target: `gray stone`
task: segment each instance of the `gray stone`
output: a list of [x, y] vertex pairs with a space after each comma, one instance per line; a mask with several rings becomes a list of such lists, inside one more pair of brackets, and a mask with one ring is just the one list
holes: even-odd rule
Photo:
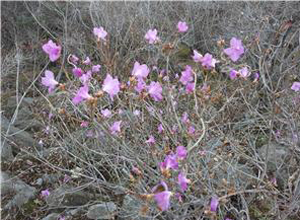
[[111, 219], [114, 217], [115, 213], [117, 210], [117, 206], [112, 202], [106, 202], [108, 203], [103, 203], [91, 206], [88, 211], [87, 216], [90, 219]]
[[11, 201], [4, 207], [6, 208], [10, 208], [16, 206], [20, 208], [23, 204], [27, 203], [29, 200], [35, 196], [37, 190], [35, 188], [28, 185], [17, 177], [10, 178], [10, 177], [7, 173], [3, 172], [1, 174], [1, 195], [5, 195], [9, 193], [15, 193], [15, 195]]
[[1, 160], [4, 161], [12, 161], [14, 157], [12, 152], [12, 148], [10, 144], [6, 142], [3, 142], [3, 145], [1, 142]]
[[[122, 207], [119, 214], [117, 215], [123, 220], [128, 219], [132, 219], [137, 217], [138, 215], [139, 217], [139, 212], [141, 208], [141, 202], [137, 199], [129, 195], [126, 195], [124, 198]], [[145, 218], [140, 217], [136, 219], [147, 219]]]
[[41, 220], [58, 220], [58, 219], [60, 215], [56, 213], [52, 213], [48, 215]]

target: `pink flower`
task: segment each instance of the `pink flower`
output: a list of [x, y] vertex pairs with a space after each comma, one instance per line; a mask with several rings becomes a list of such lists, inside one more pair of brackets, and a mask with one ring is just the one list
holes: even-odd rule
[[82, 64], [89, 65], [91, 64], [91, 61], [89, 57], [86, 57], [86, 60], [82, 62], [84, 63]]
[[187, 84], [186, 85], [186, 93], [192, 93], [194, 90], [194, 86], [196, 85], [192, 82]]
[[202, 66], [209, 69], [212, 68], [214, 68], [216, 63], [217, 63], [217, 60], [213, 58], [211, 54], [208, 53], [207, 52], [201, 60]]
[[194, 126], [189, 126], [188, 130], [188, 134], [191, 135], [193, 135], [195, 133], [195, 129]]
[[216, 212], [217, 210], [217, 209], [219, 202], [217, 197], [212, 197], [210, 205], [211, 209], [211, 211]]
[[158, 128], [158, 132], [161, 133], [165, 130], [164, 129], [162, 125], [163, 124], [159, 124]]
[[152, 81], [148, 87], [148, 92], [152, 98], [156, 101], [161, 101], [163, 99], [162, 94], [162, 89], [161, 85], [157, 82]]
[[245, 67], [241, 69], [240, 68], [239, 72], [241, 76], [241, 77], [245, 78], [249, 76], [250, 76], [251, 72], [249, 72], [247, 67]]
[[145, 89], [146, 85], [145, 81], [141, 78], [139, 78], [138, 81], [137, 85], [135, 86], [135, 90], [140, 93]]
[[89, 123], [88, 121], [83, 121], [80, 126], [82, 127], [86, 127], [84, 128], [88, 127]]
[[77, 64], [77, 63], [79, 60], [79, 58], [77, 56], [73, 55], [72, 54], [70, 58], [72, 63]]
[[257, 73], [254, 73], [254, 78], [255, 80], [259, 80], [260, 76], [259, 72], [255, 72]]
[[43, 51], [49, 55], [49, 57], [50, 61], [54, 62], [55, 61], [60, 57], [61, 51], [61, 46], [57, 45], [51, 40], [50, 39], [47, 43], [42, 46]]
[[44, 189], [46, 190], [41, 191], [41, 195], [43, 198], [47, 198], [50, 194], [50, 193], [49, 189]]
[[150, 31], [149, 29], [145, 36], [145, 39], [150, 43], [148, 44], [153, 44], [157, 42], [159, 39], [157, 36], [157, 30], [155, 29], [152, 30], [151, 28]]
[[181, 73], [181, 77], [179, 81], [184, 85], [185, 85], [190, 82], [193, 81], [193, 75], [191, 66], [187, 65], [186, 64], [185, 70]]
[[300, 82], [293, 82], [291, 89], [295, 91], [295, 92], [300, 91]]
[[244, 48], [242, 44], [242, 41], [233, 37], [230, 41], [230, 48], [224, 49], [224, 53], [230, 57], [233, 62], [237, 61], [244, 52]]
[[101, 67], [101, 65], [94, 65], [92, 68], [92, 72], [95, 73], [99, 72]]
[[176, 155], [179, 160], [182, 160], [186, 159], [188, 151], [187, 153], [187, 151], [185, 147], [183, 146], [178, 146], [176, 149]]
[[108, 118], [110, 117], [112, 113], [111, 112], [109, 109], [103, 109], [105, 110], [101, 110], [101, 115], [102, 113], [103, 117]]
[[202, 54], [198, 53], [198, 51], [197, 50], [193, 50], [193, 54], [194, 53], [192, 57], [194, 61], [194, 62], [199, 63], [200, 63], [203, 57]]
[[110, 130], [111, 134], [115, 135], [116, 134], [120, 132], [121, 132], [121, 125], [122, 121], [116, 121], [118, 122], [114, 122], [112, 126], [111, 125]]
[[236, 70], [232, 69], [229, 74], [230, 79], [232, 80], [236, 78], [238, 73]]
[[48, 87], [48, 89], [49, 93], [53, 91], [58, 83], [54, 78], [54, 73], [48, 70], [46, 70], [45, 73], [45, 77], [42, 77], [42, 84], [47, 87]]
[[101, 39], [105, 41], [106, 40], [105, 37], [107, 36], [107, 32], [105, 31], [103, 27], [97, 28], [96, 26], [93, 30], [94, 35], [98, 38], [99, 41]]
[[104, 81], [103, 86], [103, 91], [107, 92], [110, 96], [111, 100], [113, 100], [113, 97], [118, 94], [118, 93], [120, 90], [120, 83], [117, 78], [113, 79], [113, 77], [109, 74], [108, 73]]
[[172, 194], [172, 192], [167, 190], [169, 189], [164, 181], [161, 181], [161, 183], [155, 187], [153, 188], [157, 188], [159, 186], [163, 186], [165, 190], [161, 192], [155, 194], [154, 197], [155, 200], [158, 206], [161, 211], [166, 211], [170, 206], [170, 198]]
[[160, 167], [161, 171], [172, 169], [176, 170], [177, 168], [178, 170], [178, 166], [177, 155], [173, 154], [170, 154], [166, 156], [164, 162], [160, 163]]
[[186, 113], [185, 111], [182, 115], [181, 120], [184, 124], [185, 123], [189, 122], [188, 115], [187, 111]]
[[85, 74], [83, 74], [80, 78], [81, 82], [84, 84], [88, 83], [88, 82], [92, 76], [92, 74], [90, 70]]
[[136, 116], [139, 116], [140, 115], [140, 111], [139, 110], [135, 110], [134, 112], [133, 110], [133, 114]]
[[149, 138], [145, 143], [151, 144], [155, 144], [155, 138], [151, 135], [150, 134]]
[[76, 105], [83, 101], [83, 100], [92, 98], [93, 97], [89, 95], [88, 92], [89, 89], [87, 85], [82, 86], [84, 87], [80, 87], [80, 88], [73, 99], [72, 98], [72, 102]]
[[179, 21], [177, 25], [178, 31], [178, 32], [183, 33], [187, 31], [188, 29], [188, 24], [187, 26], [186, 22]]
[[72, 70], [73, 74], [77, 77], [81, 77], [84, 72], [81, 68], [73, 68]]
[[186, 178], [185, 174], [181, 172], [180, 172], [178, 176], [178, 183], [182, 191], [185, 191], [187, 189], [188, 185], [190, 182], [190, 180]]
[[148, 75], [150, 71], [146, 64], [140, 65], [139, 62], [135, 62], [134, 67], [132, 71], [132, 75], [138, 78], [138, 79], [142, 78], [146, 78]]

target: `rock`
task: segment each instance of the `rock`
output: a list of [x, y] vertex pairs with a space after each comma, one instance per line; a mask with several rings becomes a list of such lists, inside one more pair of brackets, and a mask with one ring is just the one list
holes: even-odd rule
[[10, 177], [7, 173], [3, 172], [1, 174], [1, 195], [5, 195], [9, 193], [15, 193], [15, 195], [11, 201], [5, 206], [5, 209], [9, 209], [12, 207], [16, 206], [20, 208], [23, 204], [27, 203], [29, 200], [35, 196], [37, 190], [35, 188], [28, 185], [17, 177], [10, 178]]
[[87, 217], [90, 219], [111, 219], [114, 217], [115, 213], [117, 210], [117, 206], [112, 202], [106, 202], [108, 203], [103, 203], [91, 206], [88, 211], [87, 213]]
[[93, 197], [94, 196], [90, 194], [82, 191], [78, 191], [78, 189], [71, 188], [64, 185], [60, 187], [51, 192], [49, 196], [46, 200], [47, 204], [51, 207], [56, 207], [61, 205], [66, 206], [80, 206], [84, 205], [90, 201]]
[[10, 144], [4, 141], [5, 142], [1, 143], [1, 160], [4, 161], [12, 161], [14, 157], [12, 152], [12, 148]]
[[60, 215], [56, 213], [52, 213], [48, 215], [41, 220], [59, 220], [57, 219], [61, 216]]
[[119, 218], [123, 220], [130, 219], [147, 219], [141, 217], [137, 218], [138, 215], [139, 217], [139, 213], [142, 206], [141, 202], [137, 199], [129, 195], [126, 195], [124, 198], [122, 207], [119, 214], [118, 213]]

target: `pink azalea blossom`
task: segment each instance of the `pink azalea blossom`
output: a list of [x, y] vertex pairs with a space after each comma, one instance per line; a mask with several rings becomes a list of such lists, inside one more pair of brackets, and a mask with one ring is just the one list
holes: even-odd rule
[[41, 191], [41, 196], [46, 199], [50, 194], [50, 193], [49, 189], [44, 189], [46, 190]]
[[217, 210], [217, 206], [218, 208], [219, 201], [217, 197], [212, 197], [210, 205], [211, 209], [211, 211], [216, 212]]
[[157, 36], [157, 30], [155, 29], [152, 29], [148, 30], [148, 31], [145, 36], [145, 39], [150, 43], [148, 44], [153, 44], [157, 42], [159, 39]]
[[195, 87], [195, 86], [194, 82], [189, 82], [191, 83], [187, 83], [186, 86], [186, 93], [192, 93], [194, 91]]
[[235, 62], [237, 61], [244, 52], [244, 48], [242, 44], [242, 41], [234, 37], [230, 40], [230, 48], [224, 49], [224, 53], [229, 56], [232, 61]]
[[186, 175], [182, 172], [180, 172], [178, 176], [178, 183], [182, 191], [185, 191], [188, 187], [189, 182], [190, 184], [190, 180], [186, 178]]
[[200, 54], [197, 50], [193, 50], [193, 54], [194, 53], [192, 57], [194, 61], [194, 62], [199, 63], [200, 63], [203, 57], [202, 54]]
[[161, 183], [155, 187], [153, 188], [157, 188], [159, 186], [163, 186], [165, 190], [161, 192], [155, 194], [154, 197], [155, 200], [158, 206], [161, 211], [167, 211], [170, 206], [170, 198], [172, 194], [172, 192], [168, 190], [168, 188], [165, 182], [163, 181], [161, 181]]
[[107, 33], [104, 29], [103, 27], [97, 28], [96, 26], [93, 30], [94, 35], [98, 38], [99, 41], [101, 39], [105, 41], [107, 39], [105, 39], [107, 35]]
[[215, 68], [215, 64], [217, 63], [217, 60], [213, 58], [214, 57], [210, 54], [208, 53], [207, 52], [201, 60], [202, 66], [209, 69], [211, 68]]
[[132, 75], [138, 78], [146, 78], [148, 75], [150, 71], [150, 70], [147, 66], [146, 64], [140, 65], [140, 63], [139, 62], [135, 62], [134, 67], [132, 71]]
[[80, 126], [85, 128], [88, 127], [89, 123], [88, 121], [83, 121]]
[[76, 68], [78, 67], [72, 69], [73, 74], [77, 77], [81, 77], [83, 75], [84, 71], [80, 68]]
[[49, 55], [49, 57], [50, 61], [54, 62], [55, 61], [60, 57], [61, 51], [61, 46], [57, 45], [51, 40], [50, 39], [47, 43], [42, 46], [43, 51]]
[[172, 169], [176, 170], [177, 168], [178, 170], [178, 166], [177, 155], [173, 154], [170, 154], [166, 156], [164, 161], [161, 164], [160, 162], [160, 167], [161, 171]]
[[77, 64], [79, 60], [79, 58], [75, 55], [71, 55], [70, 60], [71, 58], [71, 62], [74, 64]]
[[118, 93], [120, 90], [120, 83], [117, 78], [113, 79], [113, 77], [109, 74], [108, 73], [104, 81], [103, 86], [103, 91], [107, 92], [110, 96], [111, 100], [113, 100], [113, 97], [118, 94]]
[[53, 91], [58, 83], [54, 78], [54, 73], [48, 70], [46, 70], [45, 73], [45, 77], [42, 77], [42, 84], [47, 87], [48, 87], [48, 89], [49, 93]]
[[187, 31], [188, 29], [188, 24], [187, 26], [186, 22], [179, 21], [177, 25], [178, 31], [178, 32], [183, 33]]
[[103, 117], [108, 118], [112, 115], [111, 111], [108, 109], [103, 109], [105, 110], [101, 110], [101, 115], [102, 113]]
[[122, 121], [118, 121], [114, 122], [112, 126], [111, 125], [110, 130], [111, 134], [115, 135], [116, 134], [120, 132], [121, 132], [121, 125]]
[[135, 90], [139, 93], [140, 93], [146, 88], [146, 84], [144, 80], [142, 78], [138, 78], [137, 82], [138, 80], [136, 87], [135, 85]]
[[184, 123], [188, 123], [189, 121], [188, 117], [188, 113], [186, 112], [184, 112], [181, 118], [181, 121]]
[[95, 65], [93, 66], [92, 67], [92, 72], [95, 73], [99, 72], [101, 67], [101, 65]]
[[145, 143], [151, 144], [155, 144], [155, 138], [151, 135], [150, 134], [148, 141], [147, 139]]
[[184, 85], [188, 84], [189, 82], [193, 81], [194, 77], [193, 79], [193, 75], [191, 66], [187, 65], [186, 64], [185, 70], [181, 73], [181, 77], [179, 81]]
[[185, 147], [183, 146], [178, 146], [176, 149], [176, 155], [179, 160], [182, 160], [186, 159], [188, 151], [187, 153], [187, 151]]
[[189, 126], [188, 130], [188, 134], [193, 135], [195, 132], [195, 127], [193, 126]]
[[83, 84], [87, 84], [90, 79], [92, 76], [92, 74], [90, 70], [88, 71], [87, 72], [87, 73], [82, 75], [80, 78], [80, 79]]
[[235, 70], [233, 68], [230, 72], [229, 76], [232, 81], [233, 79], [237, 78], [237, 76], [238, 72]]
[[157, 82], [152, 81], [148, 87], [148, 92], [152, 98], [156, 101], [161, 101], [163, 99], [162, 94], [162, 89], [161, 85]]
[[93, 97], [92, 96], [88, 94], [89, 89], [87, 85], [82, 86], [84, 87], [80, 87], [80, 88], [73, 99], [72, 98], [72, 102], [76, 105], [85, 100], [85, 99], [89, 99]]
[[247, 67], [245, 67], [239, 70], [239, 72], [241, 77], [246, 78], [249, 76], [250, 76], [251, 72], [249, 72]]
[[163, 125], [161, 124], [159, 124], [158, 128], [158, 132], [161, 133], [164, 131]]
[[300, 91], [300, 82], [293, 82], [291, 89], [295, 91], [295, 92]]
[[86, 60], [82, 62], [84, 63], [82, 64], [89, 65], [91, 64], [91, 61], [89, 57], [86, 57]]

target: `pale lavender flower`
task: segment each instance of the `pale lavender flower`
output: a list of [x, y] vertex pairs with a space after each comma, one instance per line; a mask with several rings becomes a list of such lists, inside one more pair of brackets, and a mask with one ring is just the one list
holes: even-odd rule
[[188, 113], [186, 112], [185, 111], [182, 115], [181, 120], [183, 123], [188, 123], [189, 121], [188, 117]]
[[80, 79], [83, 84], [87, 84], [91, 78], [92, 76], [92, 74], [90, 70], [89, 71], [88, 70], [86, 74], [82, 74], [82, 77], [81, 75]]
[[164, 161], [161, 163], [160, 164], [160, 168], [162, 171], [165, 170], [174, 169], [174, 170], [178, 169], [178, 166], [177, 155], [173, 154], [170, 154], [166, 156]]
[[201, 60], [202, 66], [209, 69], [211, 68], [215, 68], [215, 65], [218, 61], [215, 59], [214, 59], [212, 55], [208, 53], [207, 52]]
[[54, 73], [48, 70], [46, 70], [45, 73], [45, 77], [42, 77], [42, 84], [47, 87], [48, 87], [49, 94], [51, 92], [52, 92], [59, 83], [54, 79]]
[[115, 122], [114, 122], [112, 126], [111, 125], [110, 130], [111, 134], [115, 135], [116, 134], [121, 132], [121, 125], [122, 121], [117, 121]]
[[183, 160], [186, 159], [188, 153], [185, 147], [183, 146], [178, 146], [176, 149], [176, 155], [179, 160]]
[[46, 189], [41, 191], [41, 195], [45, 200], [48, 196], [49, 198], [50, 193], [49, 189]]
[[195, 127], [191, 125], [192, 126], [189, 126], [188, 130], [188, 134], [193, 135], [195, 132]]
[[237, 76], [238, 72], [236, 70], [232, 69], [230, 72], [229, 76], [231, 80], [235, 79]]
[[108, 73], [104, 81], [103, 86], [103, 91], [107, 92], [110, 96], [111, 100], [113, 100], [113, 97], [118, 94], [118, 93], [120, 90], [120, 83], [116, 77], [115, 79], [109, 74]]
[[93, 66], [92, 67], [92, 72], [95, 73], [99, 72], [101, 67], [101, 65], [95, 65]]
[[106, 108], [107, 109], [101, 110], [101, 112], [102, 116], [106, 118], [109, 118], [112, 114], [110, 110]]
[[187, 31], [188, 29], [188, 24], [187, 26], [186, 22], [179, 21], [177, 25], [178, 32], [183, 33]]
[[194, 91], [195, 87], [195, 86], [194, 82], [190, 82], [186, 84], [186, 93], [192, 93]]
[[89, 57], [86, 57], [86, 60], [82, 62], [84, 63], [82, 64], [89, 65], [91, 64], [91, 61]]
[[73, 99], [72, 98], [72, 102], [76, 105], [85, 100], [85, 99], [89, 99], [93, 97], [92, 96], [88, 94], [88, 91], [89, 89], [87, 85], [82, 86], [84, 87], [80, 87], [80, 88]]
[[137, 85], [135, 86], [135, 90], [139, 93], [140, 93], [146, 88], [146, 84], [145, 81], [141, 78], [140, 77], [137, 81]]
[[64, 177], [63, 182], [66, 183], [70, 181], [71, 179], [71, 177], [69, 175], [65, 174]]
[[157, 82], [152, 81], [148, 87], [146, 88], [148, 88], [148, 92], [152, 98], [156, 101], [161, 101], [163, 99], [162, 94], [162, 89], [161, 85]]
[[140, 115], [140, 111], [138, 110], [134, 110], [133, 113], [135, 116], [139, 116]]
[[79, 60], [79, 58], [75, 55], [71, 55], [70, 59], [73, 64], [77, 64]]
[[250, 73], [247, 67], [245, 67], [241, 69], [240, 68], [239, 72], [241, 76], [241, 77], [246, 78], [250, 76], [251, 72]]
[[203, 57], [202, 54], [200, 54], [197, 50], [193, 50], [193, 54], [194, 53], [192, 57], [194, 61], [194, 62], [199, 63], [200, 63]]
[[96, 26], [93, 30], [94, 35], [96, 36], [99, 41], [101, 39], [105, 41], [107, 39], [105, 39], [107, 35], [107, 33], [104, 29], [103, 27], [97, 28]]
[[300, 82], [293, 82], [291, 89], [295, 91], [295, 92], [300, 91]]
[[242, 41], [234, 37], [230, 40], [230, 48], [224, 49], [224, 53], [230, 57], [233, 62], [237, 61], [244, 52], [244, 48], [242, 44]]
[[157, 42], [159, 39], [157, 36], [157, 30], [155, 29], [152, 29], [148, 30], [148, 31], [145, 36], [145, 39], [150, 43], [148, 44], [153, 44]]
[[172, 194], [172, 192], [168, 190], [168, 188], [165, 182], [164, 181], [160, 181], [162, 182], [157, 186], [154, 188], [157, 188], [159, 186], [163, 186], [165, 190], [162, 192], [156, 193], [154, 196], [154, 198], [158, 206], [161, 211], [167, 211], [170, 206], [170, 198]]
[[184, 85], [188, 84], [189, 82], [193, 81], [193, 75], [191, 66], [187, 65], [186, 64], [185, 70], [181, 73], [181, 77], [179, 81]]
[[148, 65], [144, 64], [140, 65], [140, 63], [136, 61], [134, 65], [134, 67], [132, 71], [132, 75], [139, 79], [142, 78], [146, 78], [148, 75], [150, 71], [150, 69], [146, 66]]
[[148, 139], [148, 141], [147, 139], [145, 143], [151, 144], [155, 144], [155, 140], [154, 136], [150, 135]]
[[88, 127], [89, 123], [88, 121], [82, 121], [80, 125], [80, 126], [85, 128]]
[[158, 132], [161, 133], [164, 131], [163, 125], [161, 124], [159, 124], [158, 127]]
[[211, 209], [211, 211], [216, 212], [217, 210], [217, 206], [218, 208], [219, 201], [217, 197], [212, 197], [210, 205]]
[[182, 172], [180, 172], [178, 176], [178, 183], [182, 191], [185, 191], [188, 187], [189, 182], [190, 184], [190, 180], [186, 178], [186, 175]]
[[55, 61], [60, 57], [61, 51], [61, 46], [57, 45], [51, 40], [50, 39], [47, 43], [42, 46], [43, 51], [49, 55], [49, 57], [50, 61], [54, 62]]

